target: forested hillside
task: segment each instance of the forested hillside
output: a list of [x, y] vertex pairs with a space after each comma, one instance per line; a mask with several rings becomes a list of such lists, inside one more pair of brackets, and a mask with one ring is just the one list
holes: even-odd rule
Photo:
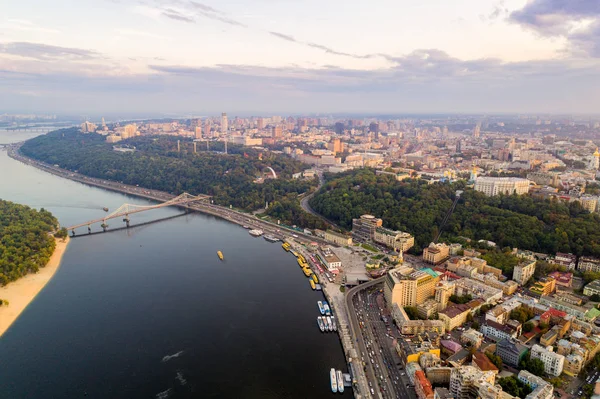
[[25, 206], [6, 201], [0, 200], [0, 285], [4, 285], [29, 273], [36, 272], [48, 262], [55, 248], [55, 240], [49, 233], [55, 230], [58, 222], [51, 213], [42, 209], [38, 211]]
[[[231, 205], [248, 210], [263, 208], [266, 203], [290, 194], [299, 194], [317, 186], [317, 181], [292, 180], [291, 175], [308, 167], [284, 155], [268, 154], [261, 160], [258, 151], [234, 145], [228, 147], [229, 155], [222, 154], [223, 143], [211, 143], [210, 151], [206, 151], [205, 143], [198, 143], [198, 154], [194, 154], [191, 140], [169, 136], [147, 137], [137, 137], [120, 142], [119, 146], [135, 147], [137, 151], [124, 153], [113, 150], [113, 145], [105, 142], [105, 137], [95, 133], [83, 134], [74, 129], [63, 129], [27, 141], [20, 149], [24, 155], [93, 177], [107, 179], [177, 194], [184, 192], [213, 195], [215, 203], [227, 206]], [[279, 179], [266, 179], [263, 184], [254, 183], [255, 178], [268, 172], [270, 166], [278, 175]], [[181, 152], [177, 152], [177, 139], [181, 141]]]
[[[478, 240], [482, 239], [496, 242], [499, 247], [514, 247], [553, 254], [558, 251], [600, 256], [600, 215], [587, 213], [577, 203], [565, 204], [555, 201], [534, 199], [529, 196], [499, 196], [490, 198], [471, 189], [466, 189], [442, 234], [442, 239], [455, 239], [460, 236]], [[410, 232], [416, 239], [415, 253], [431, 242], [446, 213], [451, 206], [456, 190], [465, 190], [464, 183], [446, 184], [439, 183], [428, 185], [426, 181], [413, 180], [398, 182], [390, 176], [376, 176], [373, 170], [362, 169], [335, 176], [310, 200], [311, 208], [347, 229], [351, 229], [352, 219], [366, 213], [383, 218], [385, 227]]]

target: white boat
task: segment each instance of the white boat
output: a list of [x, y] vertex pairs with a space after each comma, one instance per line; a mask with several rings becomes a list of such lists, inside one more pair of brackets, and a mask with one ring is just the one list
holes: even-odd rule
[[323, 304], [324, 310], [326, 315], [331, 315], [331, 311], [329, 305], [328, 306], [327, 302], [323, 302]]
[[329, 331], [333, 331], [333, 327], [331, 319], [331, 317], [327, 316], [326, 318], [327, 330]]
[[322, 316], [323, 315], [325, 314], [325, 309], [324, 309], [322, 301], [319, 301], [317, 302], [319, 310]]
[[337, 382], [338, 392], [343, 393], [344, 391], [344, 383], [342, 374], [341, 370], [337, 370], [336, 374], [337, 378]]
[[255, 237], [258, 237], [263, 235], [265, 233], [261, 230], [257, 229], [254, 229], [249, 231], [249, 234]]
[[318, 325], [322, 333], [323, 332], [325, 331], [325, 323], [323, 321], [322, 317], [318, 316], [317, 319]]
[[332, 392], [336, 393], [338, 388], [337, 385], [338, 385], [337, 382], [336, 372], [334, 368], [331, 368], [330, 371], [330, 380], [331, 388]]
[[331, 316], [331, 320], [333, 329], [333, 331], [337, 331], [337, 327], [336, 323], [335, 318], [334, 316]]

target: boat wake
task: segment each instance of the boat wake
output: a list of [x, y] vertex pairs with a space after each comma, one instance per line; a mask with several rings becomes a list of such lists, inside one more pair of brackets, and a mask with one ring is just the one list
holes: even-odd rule
[[169, 397], [172, 390], [171, 388], [170, 388], [165, 391], [158, 393], [156, 396], [157, 399], [165, 399]]
[[167, 362], [172, 359], [175, 358], [179, 357], [180, 355], [184, 353], [184, 351], [183, 350], [171, 355], [167, 355], [162, 358], [162, 362]]
[[187, 384], [187, 380], [183, 377], [183, 374], [179, 371], [178, 370], [176, 378], [180, 383], [182, 386]]

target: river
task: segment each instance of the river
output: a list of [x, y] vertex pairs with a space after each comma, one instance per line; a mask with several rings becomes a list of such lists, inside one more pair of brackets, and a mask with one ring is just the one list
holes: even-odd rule
[[[276, 244], [249, 236], [245, 229], [217, 218], [201, 214], [190, 214], [130, 229], [74, 238], [71, 242], [56, 275], [0, 340], [0, 398], [30, 398], [319, 398], [330, 397], [329, 368], [348, 370], [337, 333], [322, 334], [317, 328], [317, 302], [323, 295], [313, 291], [293, 257]], [[51, 175], [9, 158], [5, 151], [0, 151], [0, 198], [50, 210], [63, 226], [101, 217], [105, 206], [113, 210], [123, 203], [149, 204], [148, 201], [88, 186]], [[180, 210], [169, 208], [131, 215], [133, 224], [180, 214]], [[223, 250], [225, 261], [219, 262], [216, 250]], [[123, 223], [113, 220], [111, 228]], [[348, 388], [344, 396], [352, 396]]]

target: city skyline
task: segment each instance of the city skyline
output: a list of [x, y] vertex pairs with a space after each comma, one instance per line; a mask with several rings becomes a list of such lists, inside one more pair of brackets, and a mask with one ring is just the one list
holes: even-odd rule
[[434, 0], [426, 8], [418, 1], [382, 2], [376, 7], [365, 3], [332, 1], [324, 4], [313, 1], [279, 3], [262, 0], [247, 5], [227, 1], [151, 0], [65, 1], [58, 7], [39, 1], [0, 5], [0, 80], [0, 110], [18, 112], [205, 112], [306, 112], [453, 113], [486, 112], [595, 113], [594, 105], [600, 98], [600, 5], [592, 1], [531, 0], [467, 1], [451, 5]]

